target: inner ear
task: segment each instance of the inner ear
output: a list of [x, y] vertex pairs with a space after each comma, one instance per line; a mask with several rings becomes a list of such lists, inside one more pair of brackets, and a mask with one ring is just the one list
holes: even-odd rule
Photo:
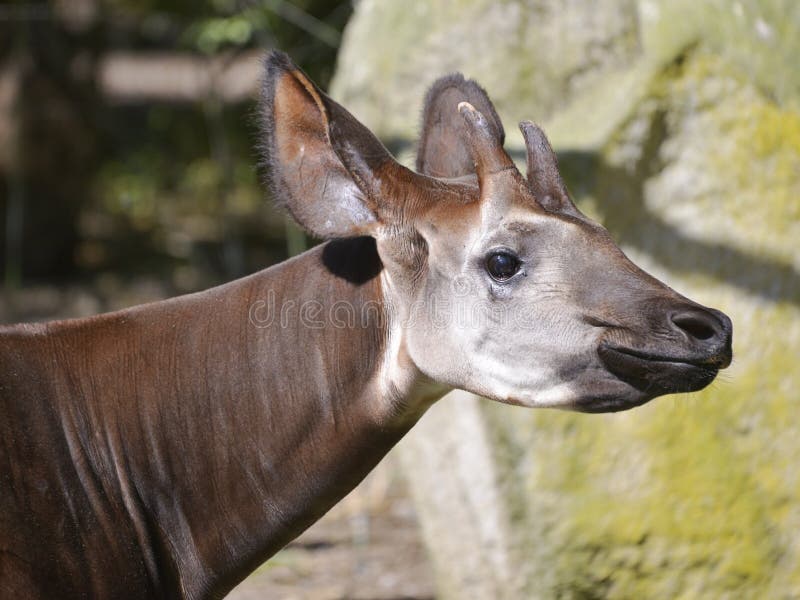
[[505, 132], [494, 106], [485, 91], [473, 80], [466, 80], [459, 72], [438, 79], [429, 90], [425, 101], [416, 166], [418, 172], [442, 178], [456, 178], [475, 173], [475, 166], [469, 146], [465, 124], [458, 110], [459, 103], [467, 102], [476, 108], [486, 119], [500, 146], [504, 144]]
[[329, 109], [321, 92], [292, 62], [285, 54], [274, 52], [267, 59], [261, 99], [262, 130], [263, 134], [261, 147], [268, 185], [276, 202], [287, 208], [297, 222], [314, 236], [321, 238], [346, 237], [371, 234], [378, 220], [374, 204], [359, 186], [332, 147], [329, 136], [330, 122]]

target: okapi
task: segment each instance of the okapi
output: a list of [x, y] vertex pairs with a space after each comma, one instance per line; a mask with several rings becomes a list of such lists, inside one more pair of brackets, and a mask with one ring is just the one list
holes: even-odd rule
[[504, 129], [486, 93], [474, 82], [455, 74], [436, 81], [426, 99], [416, 172], [399, 164], [369, 130], [318, 88], [285, 54], [274, 52], [266, 58], [261, 107], [264, 164], [271, 193], [310, 234], [329, 241], [281, 264], [214, 289], [90, 318], [2, 327], [0, 335], [0, 591], [2, 598], [220, 598], [352, 490], [437, 399], [456, 387], [508, 404], [598, 412], [630, 409], [662, 394], [701, 390], [731, 361], [732, 324], [723, 313], [692, 302], [635, 266], [612, 241], [607, 231], [584, 216], [571, 201], [545, 134], [529, 121], [520, 124], [527, 146], [527, 177], [522, 176], [504, 149]]

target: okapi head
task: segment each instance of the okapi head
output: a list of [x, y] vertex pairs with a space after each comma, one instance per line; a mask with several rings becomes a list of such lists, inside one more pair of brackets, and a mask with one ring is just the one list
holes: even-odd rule
[[477, 84], [458, 75], [442, 78], [430, 89], [424, 111], [416, 172], [398, 163], [370, 131], [325, 94], [282, 53], [269, 56], [263, 93], [264, 147], [271, 192], [309, 233], [324, 239], [372, 236], [382, 263], [383, 302], [389, 318], [390, 337], [401, 358], [433, 381], [507, 403], [595, 412], [628, 409], [662, 394], [700, 390], [731, 362], [732, 324], [726, 315], [685, 298], [634, 265], [615, 244], [607, 231], [577, 210], [558, 171], [556, 157], [542, 130], [531, 122], [520, 123], [527, 147], [527, 176], [522, 176], [504, 149], [504, 129], [488, 96]]

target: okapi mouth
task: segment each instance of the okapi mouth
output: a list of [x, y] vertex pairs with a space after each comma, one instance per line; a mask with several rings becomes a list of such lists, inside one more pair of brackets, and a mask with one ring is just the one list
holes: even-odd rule
[[602, 344], [598, 349], [598, 354], [606, 369], [619, 379], [651, 397], [669, 393], [691, 392], [703, 389], [713, 381], [721, 368], [731, 361], [721, 353], [701, 357], [660, 355], [645, 351], [606, 344]]

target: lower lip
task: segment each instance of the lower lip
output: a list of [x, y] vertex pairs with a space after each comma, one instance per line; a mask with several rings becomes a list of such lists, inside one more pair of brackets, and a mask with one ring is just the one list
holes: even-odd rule
[[593, 413], [603, 413], [618, 412], [628, 410], [644, 404], [655, 396], [641, 393], [637, 391], [638, 397], [634, 399], [625, 399], [617, 397], [611, 398], [599, 398], [593, 397], [583, 402], [577, 402], [571, 408], [580, 412]]
[[615, 376], [633, 387], [656, 395], [696, 391], [708, 385], [716, 376], [717, 370], [682, 361], [657, 358], [647, 358], [607, 346], [601, 346], [598, 353], [605, 367]]

